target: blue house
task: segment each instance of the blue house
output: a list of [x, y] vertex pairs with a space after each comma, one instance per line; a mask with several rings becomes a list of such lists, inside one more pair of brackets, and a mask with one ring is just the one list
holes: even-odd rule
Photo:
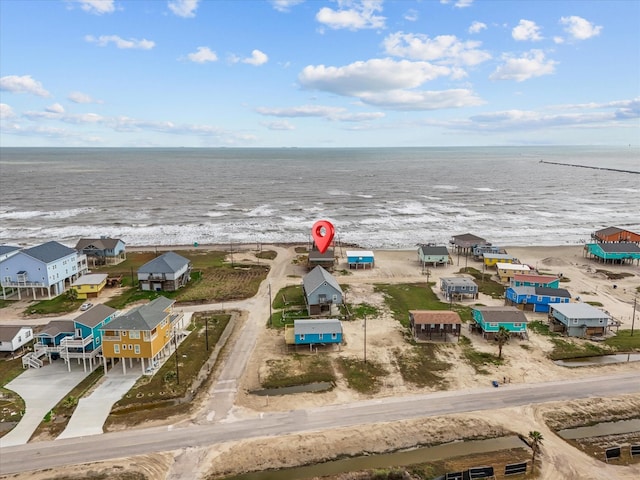
[[[343, 331], [341, 321], [337, 319], [300, 319], [294, 320], [293, 331], [293, 342], [290, 341], [291, 333], [289, 333], [287, 343], [292, 343], [296, 345], [339, 344], [343, 342]], [[288, 336], [286, 330], [284, 335]]]
[[371, 251], [357, 250], [359, 251], [347, 251], [347, 263], [349, 268], [372, 268], [375, 266], [374, 253]]
[[549, 312], [549, 308], [550, 304], [565, 303], [569, 303], [571, 298], [570, 294], [566, 289], [542, 287], [524, 286], [517, 286], [519, 287], [509, 286], [505, 293], [505, 304], [517, 306], [523, 310], [529, 310], [535, 312]]
[[106, 305], [98, 304], [80, 315], [73, 320], [53, 320], [41, 331], [35, 336], [36, 340], [33, 351], [23, 362], [24, 367], [42, 367], [42, 357], [47, 356], [50, 361], [59, 357], [65, 361], [70, 372], [70, 359], [77, 359], [79, 364], [82, 359], [83, 367], [86, 372], [88, 363], [90, 371], [99, 363], [98, 355], [102, 352], [102, 333], [100, 329], [113, 320], [117, 314], [116, 310]]
[[51, 241], [37, 246], [21, 250], [0, 262], [0, 278], [4, 300], [8, 289], [17, 291], [18, 299], [22, 299], [21, 293], [24, 289], [28, 295], [30, 291], [35, 300], [38, 292], [50, 299], [61, 294], [66, 290], [67, 282], [69, 286], [80, 276], [78, 265], [78, 255], [76, 251], [55, 241]]
[[586, 303], [578, 303], [556, 304], [550, 306], [549, 318], [552, 322], [555, 331], [559, 330], [572, 337], [581, 337], [600, 336], [604, 335], [608, 327], [611, 317], [603, 311]]
[[560, 277], [549, 275], [527, 274], [514, 274], [509, 285], [514, 287], [525, 286], [554, 288], [559, 288], [560, 281]]
[[326, 312], [331, 312], [332, 305], [341, 305], [343, 302], [343, 293], [339, 284], [335, 278], [321, 266], [317, 266], [310, 272], [304, 276], [302, 285], [306, 304], [309, 315], [319, 315]]
[[91, 261], [93, 265], [114, 265], [126, 260], [125, 242], [120, 239], [112, 238], [103, 237], [99, 238], [83, 238], [78, 241], [75, 247], [77, 251], [87, 255], [87, 258]]
[[479, 291], [478, 286], [470, 277], [442, 277], [440, 284], [440, 289], [443, 293], [446, 299], [450, 300], [455, 297], [459, 298], [460, 300], [464, 297], [470, 297], [477, 300]]
[[501, 326], [507, 328], [512, 335], [516, 334], [526, 338], [527, 332], [527, 319], [524, 313], [516, 307], [510, 306], [494, 306], [490, 307], [472, 307], [472, 317], [475, 323], [471, 328], [477, 328], [481, 330], [484, 338], [489, 339], [493, 339], [498, 332]]

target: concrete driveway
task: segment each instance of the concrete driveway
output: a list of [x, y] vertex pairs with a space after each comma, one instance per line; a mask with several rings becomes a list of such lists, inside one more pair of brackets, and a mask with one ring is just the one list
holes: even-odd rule
[[89, 395], [80, 399], [76, 408], [66, 428], [57, 438], [59, 439], [101, 434], [103, 433], [103, 426], [109, 414], [114, 403], [121, 399], [132, 387], [142, 374], [138, 373], [138, 369], [131, 369], [127, 374], [123, 374], [119, 368], [112, 368], [93, 392]]
[[25, 402], [25, 415], [14, 429], [0, 439], [0, 447], [26, 444], [47, 413], [90, 373], [90, 371], [84, 372], [82, 366], [72, 363], [70, 373], [62, 360], [57, 360], [38, 369], [28, 369], [6, 385], [7, 388], [19, 394]]

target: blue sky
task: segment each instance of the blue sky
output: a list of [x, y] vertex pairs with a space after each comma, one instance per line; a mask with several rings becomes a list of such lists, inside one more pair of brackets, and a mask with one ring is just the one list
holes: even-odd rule
[[640, 141], [640, 1], [461, 0], [385, 1], [256, 0], [0, 0], [0, 146], [188, 147], [380, 147], [506, 145], [638, 145]]

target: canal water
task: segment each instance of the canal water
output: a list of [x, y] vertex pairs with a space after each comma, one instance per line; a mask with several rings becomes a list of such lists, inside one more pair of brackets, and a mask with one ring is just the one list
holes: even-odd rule
[[563, 438], [569, 440], [602, 436], [640, 432], [640, 418], [634, 419], [612, 422], [608, 422], [600, 423], [595, 425], [562, 430], [556, 432]]
[[423, 447], [405, 451], [383, 454], [353, 457], [311, 465], [280, 470], [274, 470], [249, 473], [225, 479], [226, 480], [301, 480], [319, 476], [332, 475], [349, 472], [378, 468], [387, 468], [397, 466], [404, 466], [446, 459], [451, 457], [523, 447], [528, 446], [516, 435], [482, 440], [456, 442], [430, 447]]
[[640, 353], [627, 353], [623, 354], [619, 354], [596, 356], [580, 358], [560, 360], [553, 361], [554, 363], [561, 366], [570, 367], [592, 366], [609, 364], [633, 362], [640, 361]]

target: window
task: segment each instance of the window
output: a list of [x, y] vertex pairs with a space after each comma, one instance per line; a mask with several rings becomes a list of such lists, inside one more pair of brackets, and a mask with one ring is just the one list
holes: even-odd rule
[[119, 354], [120, 352], [120, 348], [118, 344], [114, 344], [114, 354]]
[[333, 340], [337, 339], [337, 333], [332, 333], [332, 339], [335, 339]]
[[304, 334], [300, 334], [299, 337], [301, 341], [304, 341], [304, 336], [305, 338]]
[[492, 327], [497, 328], [499, 326], [498, 323], [489, 323], [489, 326]]
[[604, 319], [599, 319], [599, 323], [602, 324], [604, 323]]
[[125, 351], [123, 350], [127, 350], [127, 345], [125, 344], [122, 345], [122, 350]]
[[129, 338], [134, 339], [139, 339], [140, 337], [140, 332], [138, 331], [129, 331]]
[[127, 331], [122, 331], [122, 336], [125, 337], [127, 336]]
[[520, 328], [522, 327], [522, 323], [514, 323], [513, 326], [514, 324], [514, 328]]
[[323, 335], [321, 332], [319, 335], [319, 340], [323, 340]]
[[131, 344], [129, 344], [129, 350], [133, 350], [133, 345]]
[[578, 319], [573, 319], [573, 324], [576, 325], [578, 324]]
[[134, 352], [136, 354], [140, 354], [140, 345], [135, 345]]

